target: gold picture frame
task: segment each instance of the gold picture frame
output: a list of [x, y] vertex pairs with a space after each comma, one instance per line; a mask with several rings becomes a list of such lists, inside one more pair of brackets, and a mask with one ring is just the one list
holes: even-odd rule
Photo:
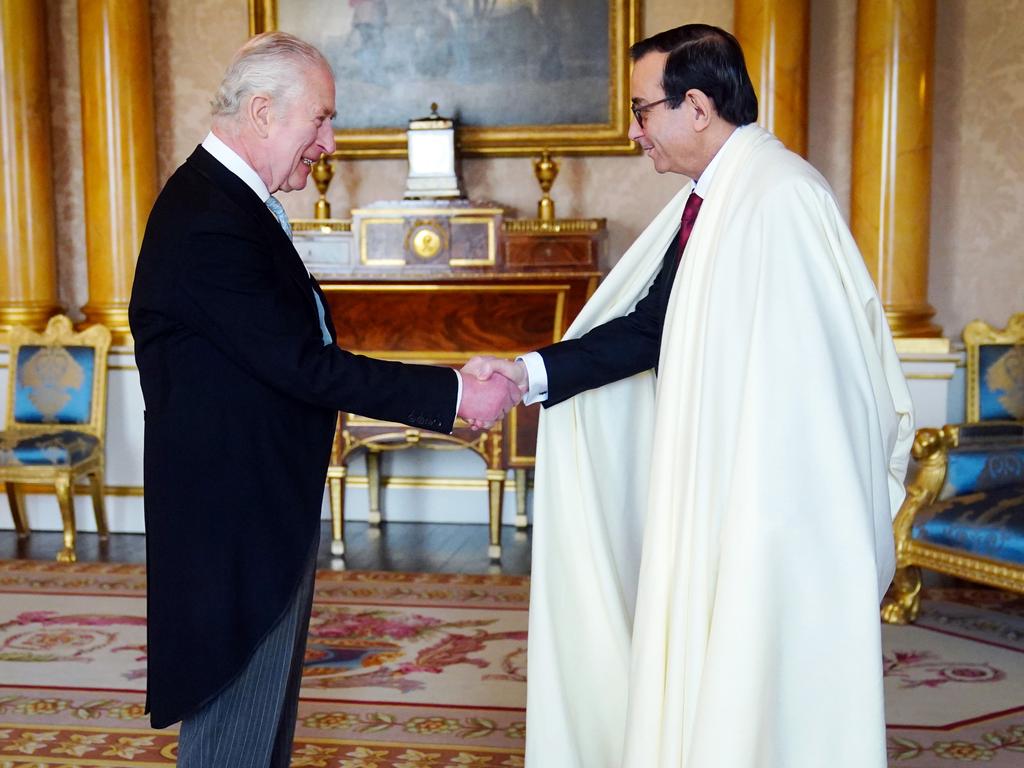
[[[989, 403], [985, 410], [991, 412], [1007, 409], [1005, 415], [987, 416], [987, 419], [1018, 419], [1010, 406], [1004, 406], [992, 400], [1001, 400], [995, 393], [1003, 390], [995, 389], [986, 378], [993, 367], [991, 357], [985, 360], [989, 353], [983, 352], [983, 348], [989, 347], [999, 357], [1004, 357], [1012, 346], [1024, 345], [1024, 312], [1012, 314], [1005, 328], [997, 328], [978, 318], [966, 324], [962, 335], [966, 352], [966, 422], [983, 421], [983, 403]], [[1005, 394], [1013, 400], [1013, 393], [1019, 393], [1019, 388], [1013, 386], [1013, 377], [1007, 376], [1009, 389]], [[1014, 368], [1003, 368], [1004, 375]]]
[[[631, 118], [629, 107], [629, 48], [638, 38], [640, 27], [640, 0], [567, 0], [542, 6], [572, 22], [559, 24], [537, 18], [536, 5], [526, 0], [357, 0], [340, 4], [333, 0], [249, 0], [250, 35], [281, 28], [319, 46], [333, 65], [339, 84], [335, 158], [405, 157], [406, 141], [404, 122], [428, 113], [432, 101], [440, 103], [440, 113], [458, 118], [458, 148], [461, 156], [534, 155], [546, 149], [555, 154], [632, 154], [638, 150], [627, 134]], [[607, 32], [581, 39], [588, 25], [594, 30], [607, 15]], [[495, 40], [520, 41], [504, 58]], [[360, 125], [386, 113], [382, 127]], [[475, 33], [476, 49], [466, 43], [467, 29]], [[565, 63], [560, 60], [563, 49], [576, 58]], [[329, 32], [333, 13], [339, 31]], [[460, 7], [475, 17], [458, 16]], [[581, 55], [593, 56], [590, 68]], [[356, 124], [338, 125], [347, 118]], [[468, 60], [475, 49], [477, 61]], [[598, 37], [597, 49], [589, 42]], [[402, 88], [410, 92], [403, 101]]]

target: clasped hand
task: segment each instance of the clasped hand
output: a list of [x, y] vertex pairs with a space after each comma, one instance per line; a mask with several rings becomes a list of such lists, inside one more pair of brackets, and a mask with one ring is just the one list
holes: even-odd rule
[[461, 370], [463, 385], [462, 398], [458, 414], [475, 430], [488, 428], [504, 416], [521, 401], [528, 388], [528, 377], [524, 363], [487, 356], [475, 356]]

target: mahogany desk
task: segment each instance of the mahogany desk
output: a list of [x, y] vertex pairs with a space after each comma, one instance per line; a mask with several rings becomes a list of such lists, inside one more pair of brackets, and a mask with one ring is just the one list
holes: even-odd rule
[[[348, 235], [350, 258], [329, 265], [318, 264], [315, 255], [303, 254], [324, 290], [340, 346], [353, 352], [386, 359], [460, 366], [477, 353], [510, 357], [558, 341], [601, 279], [598, 266], [605, 235], [605, 220], [503, 220], [501, 209], [467, 202], [431, 203], [388, 203], [353, 211], [353, 222], [295, 222], [297, 232]], [[348, 458], [358, 449], [366, 449], [371, 524], [381, 523], [379, 452], [419, 446], [451, 450], [469, 448], [484, 460], [489, 494], [490, 558], [500, 559], [501, 509], [507, 470], [515, 470], [517, 493], [516, 527], [525, 528], [527, 521], [525, 499], [527, 472], [534, 464], [539, 406], [519, 406], [489, 431], [473, 431], [459, 419], [451, 436], [341, 413], [329, 470], [333, 554], [344, 555], [344, 491]]]

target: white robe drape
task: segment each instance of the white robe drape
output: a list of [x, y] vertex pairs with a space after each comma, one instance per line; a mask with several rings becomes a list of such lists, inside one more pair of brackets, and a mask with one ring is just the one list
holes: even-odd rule
[[[760, 127], [746, 126], [726, 149], [691, 236], [666, 315], [657, 385], [651, 372], [586, 393], [545, 411], [541, 423], [535, 503], [527, 726], [527, 768], [736, 768], [835, 766], [885, 766], [878, 603], [893, 571], [891, 520], [899, 506], [911, 437], [910, 400], [877, 294], [825, 181]], [[626, 311], [643, 293], [675, 231], [688, 186], [672, 201], [621, 260], [569, 331], [571, 337]]]

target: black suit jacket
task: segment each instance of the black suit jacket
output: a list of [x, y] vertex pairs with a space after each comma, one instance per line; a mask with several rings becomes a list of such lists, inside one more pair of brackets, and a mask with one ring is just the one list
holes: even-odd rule
[[168, 180], [151, 212], [137, 265], [129, 313], [146, 410], [144, 467], [148, 590], [148, 705], [154, 727], [164, 727], [192, 713], [236, 676], [255, 647], [286, 609], [318, 537], [322, 495], [338, 409], [439, 431], [452, 430], [458, 381], [449, 369], [375, 361], [323, 343], [313, 291], [318, 289], [276, 219], [249, 187], [200, 147]]
[[579, 338], [556, 343], [538, 350], [543, 359], [548, 377], [548, 399], [542, 404], [547, 408], [586, 390], [602, 386], [652, 368], [657, 368], [664, 319], [677, 267], [678, 234], [666, 251], [661, 268], [647, 294], [630, 313], [596, 327]]

